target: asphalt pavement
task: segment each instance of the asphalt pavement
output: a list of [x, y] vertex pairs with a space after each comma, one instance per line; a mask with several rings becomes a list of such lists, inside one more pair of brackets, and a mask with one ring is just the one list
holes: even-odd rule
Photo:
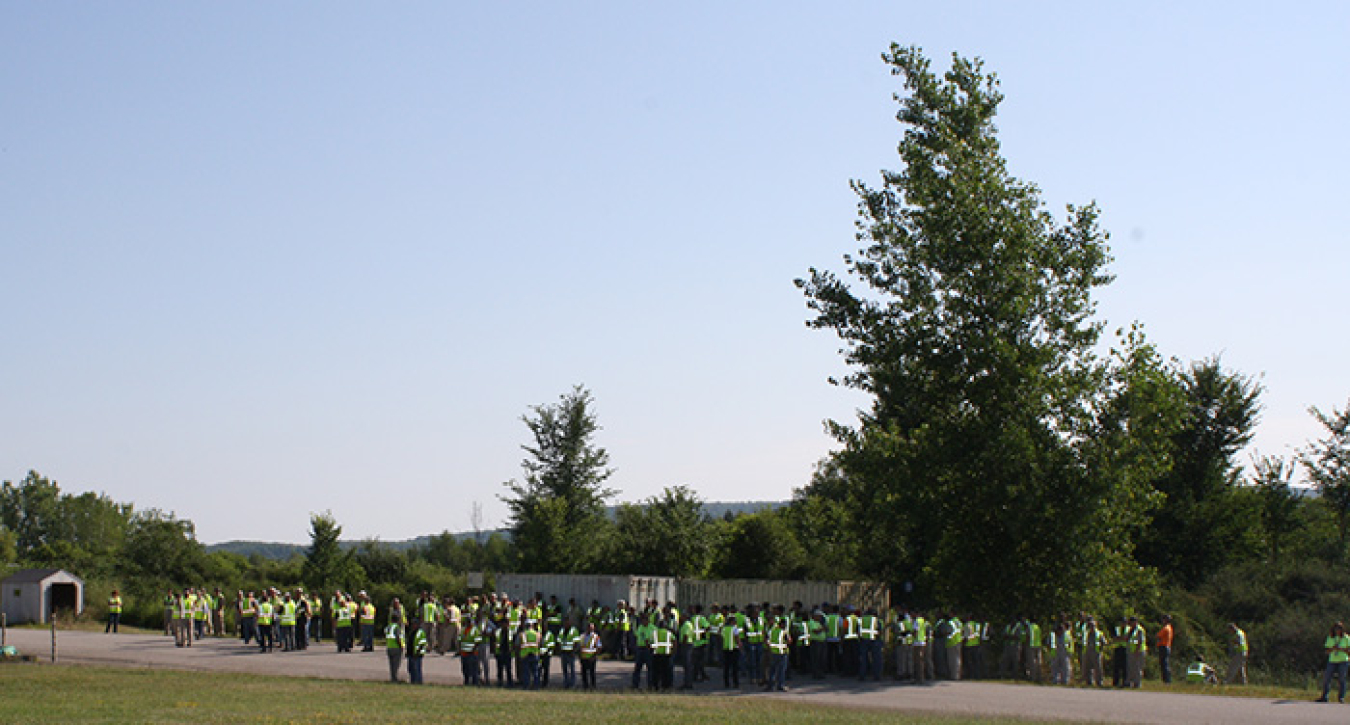
[[[771, 698], [814, 705], [947, 714], [980, 717], [1012, 717], [1124, 723], [1211, 723], [1227, 725], [1264, 725], [1350, 722], [1350, 705], [1313, 703], [1309, 700], [1275, 700], [1127, 690], [1056, 687], [979, 682], [944, 682], [922, 685], [829, 678], [820, 682], [791, 681], [789, 692], [767, 693], [748, 686], [733, 691], [721, 688], [720, 669], [709, 668], [712, 681], [699, 684], [691, 696]], [[57, 633], [57, 663], [88, 664], [377, 681], [388, 680], [387, 657], [379, 646], [375, 652], [337, 653], [332, 641], [324, 641], [305, 651], [264, 654], [234, 638], [206, 638], [187, 648], [176, 647], [169, 636], [138, 634], [106, 635], [100, 632], [61, 631]], [[427, 656], [424, 668], [427, 683], [462, 687], [460, 661], [452, 655], [432, 655]], [[9, 629], [6, 643], [49, 662], [52, 641], [49, 630]], [[622, 689], [629, 686], [632, 663], [603, 661], [597, 667], [600, 689]], [[562, 683], [555, 657], [552, 685], [557, 688]], [[677, 667], [675, 679], [678, 686], [681, 674]]]

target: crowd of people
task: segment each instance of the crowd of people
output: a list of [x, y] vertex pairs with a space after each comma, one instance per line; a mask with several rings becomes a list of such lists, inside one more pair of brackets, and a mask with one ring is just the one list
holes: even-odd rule
[[[462, 600], [425, 593], [407, 607], [395, 597], [384, 611], [383, 646], [388, 655], [391, 681], [397, 682], [406, 666], [409, 682], [422, 683], [422, 660], [429, 655], [458, 657], [465, 685], [491, 686], [514, 687], [533, 689], [551, 687], [553, 661], [558, 661], [561, 688], [595, 689], [595, 663], [602, 658], [633, 662], [631, 687], [663, 691], [675, 689], [675, 666], [681, 669], [680, 690], [710, 681], [708, 667], [720, 668], [723, 687], [739, 689], [744, 683], [770, 690], [784, 690], [793, 674], [818, 680], [833, 676], [880, 681], [884, 675], [903, 682], [996, 678], [1107, 687], [1140, 688], [1152, 642], [1162, 683], [1172, 683], [1173, 625], [1167, 615], [1151, 638], [1138, 617], [1126, 616], [1109, 625], [1088, 614], [1063, 615], [1046, 624], [1020, 616], [996, 630], [987, 622], [949, 612], [935, 613], [823, 603], [809, 607], [802, 604], [694, 605], [683, 612], [671, 602], [564, 604], [539, 594], [523, 601], [496, 593]], [[303, 650], [323, 639], [325, 623], [339, 653], [376, 650], [377, 608], [366, 593], [334, 592], [328, 599], [300, 588], [290, 591], [237, 592], [231, 601], [220, 590], [190, 589], [166, 594], [164, 627], [179, 647], [190, 647], [195, 638], [234, 635], [263, 653]], [[1185, 671], [1189, 682], [1247, 684], [1247, 634], [1235, 623], [1229, 623], [1226, 677], [1196, 654]], [[1339, 623], [1329, 636], [1322, 702], [1334, 678], [1344, 702], [1350, 638]], [[123, 603], [115, 591], [109, 607], [111, 627]]]

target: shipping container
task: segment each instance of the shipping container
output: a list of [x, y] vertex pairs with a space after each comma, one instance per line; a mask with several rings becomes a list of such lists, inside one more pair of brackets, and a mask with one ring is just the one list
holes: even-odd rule
[[573, 599], [584, 608], [596, 600], [602, 606], [612, 606], [620, 600], [639, 606], [648, 599], [656, 599], [662, 604], [677, 599], [676, 579], [669, 577], [609, 575], [525, 574], [498, 574], [494, 576], [496, 592], [524, 601], [539, 594], [546, 600], [553, 595], [564, 605]]
[[787, 607], [800, 600], [808, 609], [823, 604], [848, 604], [859, 608], [876, 607], [879, 611], [889, 604], [889, 589], [883, 584], [868, 582], [801, 581], [781, 580], [701, 580], [681, 579], [679, 583], [679, 605], [684, 608], [697, 604], [708, 606], [715, 604], [742, 607], [747, 604], [769, 602], [771, 606], [781, 604]]

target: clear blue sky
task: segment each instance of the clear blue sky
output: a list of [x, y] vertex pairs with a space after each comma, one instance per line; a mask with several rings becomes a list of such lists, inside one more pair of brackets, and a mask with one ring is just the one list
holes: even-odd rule
[[0, 478], [16, 480], [35, 468], [74, 492], [89, 490], [193, 519], [204, 542], [249, 538], [306, 542], [309, 513], [331, 509], [349, 537], [396, 539], [469, 527], [471, 503], [482, 503], [488, 526], [503, 521], [502, 482], [520, 475], [525, 412], [581, 383], [592, 389], [621, 500], [636, 501], [684, 483], [709, 500], [786, 499], [831, 447], [822, 419], [850, 419], [863, 398], [825, 383], [843, 370], [833, 336], [804, 328], [807, 311], [792, 279], [855, 250], [853, 178], [871, 182], [896, 164], [895, 82], [878, 57], [892, 41], [920, 46], [942, 66], [952, 51], [982, 57], [1003, 82], [1002, 140], [1014, 174], [1040, 184], [1050, 208], [1096, 200], [1111, 233], [1117, 281], [1101, 295], [1100, 315], [1114, 328], [1138, 319], [1163, 352], [1187, 361], [1214, 355], [1268, 387], [1256, 448], [1286, 456], [1317, 433], [1306, 407], [1341, 408], [1350, 397], [1345, 310], [1348, 148], [1350, 5], [1343, 3], [560, 3], [49, 3], [0, 0], [0, 333]]

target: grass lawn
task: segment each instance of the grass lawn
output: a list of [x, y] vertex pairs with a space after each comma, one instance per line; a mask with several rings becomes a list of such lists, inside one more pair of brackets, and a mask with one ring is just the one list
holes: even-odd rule
[[66, 665], [0, 664], [0, 723], [132, 722], [141, 723], [412, 723], [587, 723], [688, 723], [700, 725], [726, 722], [819, 725], [858, 723], [1024, 723], [1029, 721], [956, 718], [882, 711], [819, 707], [754, 698], [663, 696], [612, 692], [590, 693], [539, 693], [314, 679]]

